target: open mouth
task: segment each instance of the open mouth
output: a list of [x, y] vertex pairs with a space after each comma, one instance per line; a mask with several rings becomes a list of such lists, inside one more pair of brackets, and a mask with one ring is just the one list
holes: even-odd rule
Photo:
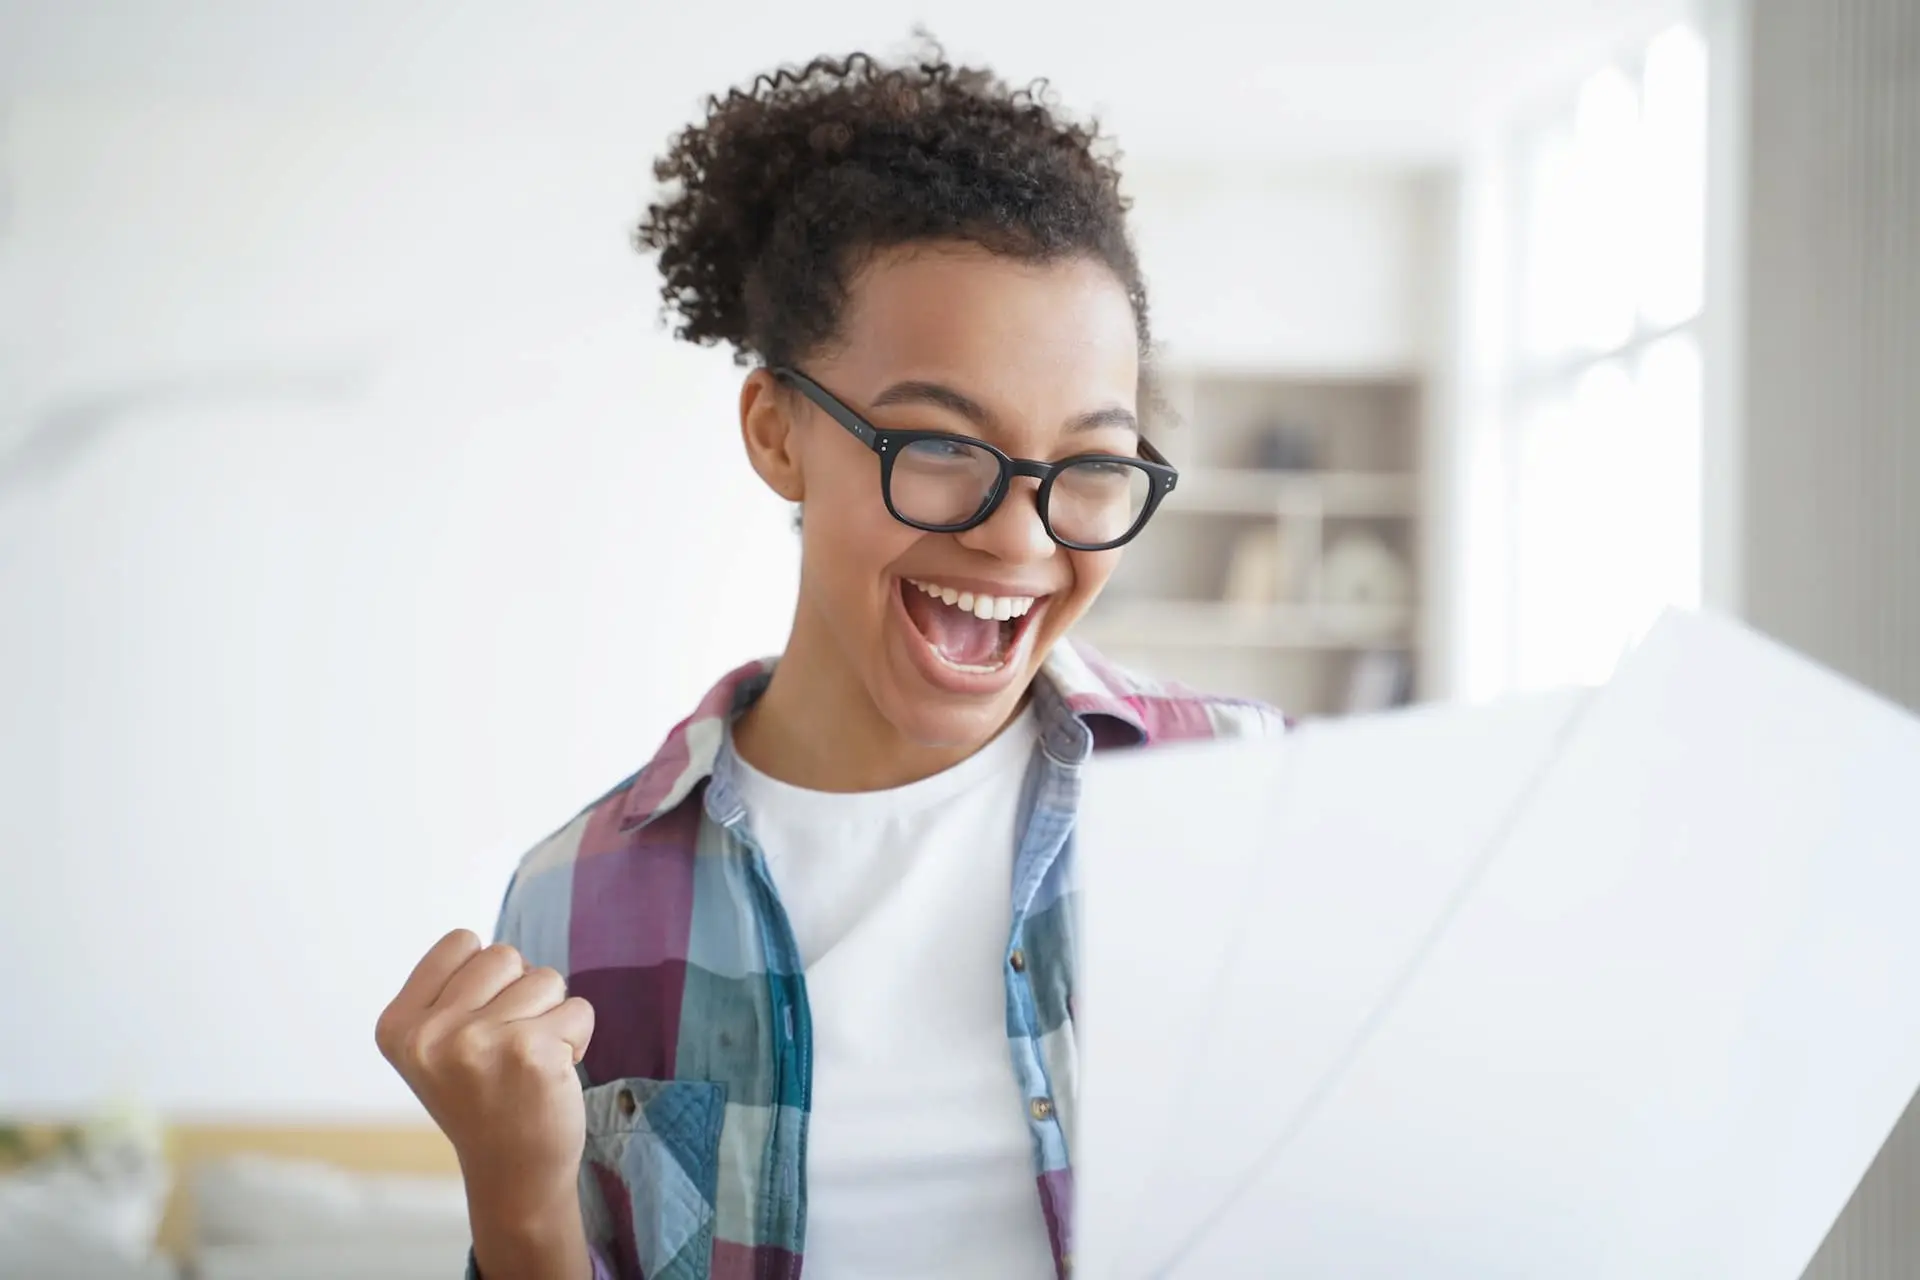
[[998, 596], [961, 590], [929, 581], [901, 579], [900, 588], [907, 615], [935, 657], [957, 671], [985, 675], [1001, 670], [1017, 650], [1020, 637], [1037, 607], [1048, 597]]

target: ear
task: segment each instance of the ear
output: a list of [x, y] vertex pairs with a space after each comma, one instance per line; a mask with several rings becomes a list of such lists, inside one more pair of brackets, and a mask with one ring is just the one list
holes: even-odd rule
[[769, 371], [759, 368], [749, 375], [742, 386], [739, 409], [743, 442], [751, 464], [767, 486], [786, 501], [798, 503], [804, 500], [804, 479], [794, 432], [790, 401]]

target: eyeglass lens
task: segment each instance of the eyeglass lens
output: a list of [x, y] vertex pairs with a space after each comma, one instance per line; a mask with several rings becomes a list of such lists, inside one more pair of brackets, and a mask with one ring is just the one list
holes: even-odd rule
[[[942, 439], [912, 441], [894, 457], [889, 496], [896, 513], [911, 523], [945, 527], [963, 525], [980, 514], [1000, 482], [1002, 462], [991, 452], [963, 441]], [[1117, 541], [1132, 532], [1146, 506], [1151, 490], [1151, 478], [1144, 470], [1121, 461], [1090, 458], [1068, 464], [1055, 476], [1043, 515], [1056, 538], [1091, 546]]]

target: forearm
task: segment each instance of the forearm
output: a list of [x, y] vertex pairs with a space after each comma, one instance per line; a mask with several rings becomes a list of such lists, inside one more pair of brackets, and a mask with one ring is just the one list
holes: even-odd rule
[[600, 1274], [586, 1239], [576, 1187], [530, 1200], [521, 1187], [498, 1190], [468, 1179], [467, 1194], [475, 1261], [481, 1280], [592, 1280]]

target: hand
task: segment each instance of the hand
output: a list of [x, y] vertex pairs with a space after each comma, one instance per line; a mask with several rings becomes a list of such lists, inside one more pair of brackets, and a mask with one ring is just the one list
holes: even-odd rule
[[474, 1212], [502, 1220], [551, 1223], [555, 1202], [577, 1205], [576, 1182], [585, 1133], [584, 1097], [575, 1071], [593, 1033], [594, 1013], [587, 1001], [566, 995], [564, 980], [551, 968], [530, 969], [511, 946], [482, 947], [474, 933], [459, 929], [443, 938], [426, 954], [376, 1024], [378, 1046], [451, 1141], [460, 1160]]

